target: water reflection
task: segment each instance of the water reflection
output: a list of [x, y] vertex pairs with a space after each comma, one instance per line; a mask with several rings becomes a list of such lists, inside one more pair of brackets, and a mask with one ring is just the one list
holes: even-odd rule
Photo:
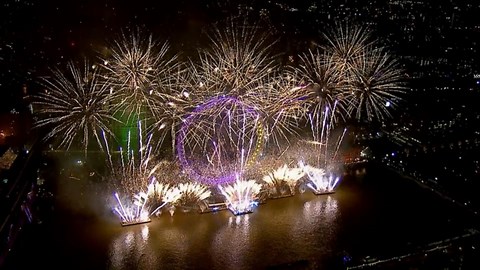
[[297, 228], [298, 231], [304, 227], [306, 235], [305, 234], [306, 239], [315, 239], [315, 236], [324, 238], [324, 242], [332, 242], [328, 246], [324, 246], [320, 250], [318, 244], [315, 240], [310, 248], [316, 252], [330, 252], [335, 241], [335, 237], [336, 233], [339, 213], [338, 202], [335, 195], [322, 195], [316, 199], [305, 202], [302, 211], [302, 220], [305, 222], [298, 227]]
[[263, 268], [281, 263], [288, 263], [300, 260], [315, 260], [316, 256], [326, 251], [325, 246], [332, 246], [328, 243], [334, 240], [332, 227], [336, 221], [338, 209], [338, 202], [335, 197], [326, 195], [316, 196], [312, 195], [300, 197], [294, 197], [270, 202], [258, 208], [251, 214], [236, 216], [227, 211], [214, 214], [204, 214], [176, 215], [172, 217], [165, 215], [148, 224], [122, 228], [125, 232], [121, 233], [113, 242], [111, 249], [111, 269], [130, 269], [133, 265], [137, 269], [158, 269], [162, 268], [175, 269], [197, 268], [222, 269], [248, 269]]
[[322, 195], [326, 197], [324, 197], [305, 202], [302, 211], [303, 215], [303, 219], [311, 224], [317, 224], [321, 221], [330, 224], [336, 221], [338, 210], [338, 203], [337, 199], [332, 196], [334, 195]]
[[244, 259], [255, 255], [249, 254], [255, 245], [253, 242], [255, 238], [255, 236], [251, 230], [250, 221], [250, 215], [235, 216], [228, 217], [228, 223], [219, 230], [216, 233], [211, 244], [211, 253], [213, 257], [212, 259], [216, 269], [242, 269], [246, 267], [247, 260]]
[[[405, 246], [406, 240], [414, 244], [441, 239], [445, 235], [454, 234], [466, 225], [454, 211], [422, 193], [412, 191], [410, 185], [404, 187], [404, 194], [408, 194], [410, 203], [406, 204], [396, 196], [386, 195], [384, 190], [356, 182], [341, 187], [335, 194], [316, 196], [309, 192], [277, 200], [270, 200], [256, 208], [253, 213], [241, 216], [234, 216], [228, 211], [204, 214], [190, 213], [176, 213], [173, 217], [166, 213], [154, 218], [151, 223], [121, 228], [116, 219], [114, 223], [85, 221], [80, 217], [72, 215], [55, 219], [53, 233], [45, 237], [55, 240], [47, 243], [37, 239], [40, 234], [33, 234], [29, 239], [37, 243], [42, 243], [42, 248], [28, 250], [25, 254], [45, 251], [39, 255], [41, 268], [55, 268], [55, 260], [44, 260], [50, 253], [68, 256], [68, 261], [78, 261], [82, 269], [241, 269], [264, 269], [271, 266], [278, 266], [282, 269], [287, 265], [306, 262], [305, 268], [315, 269], [345, 250], [354, 257], [390, 252], [398, 246]], [[27, 269], [26, 262], [17, 260], [14, 269]], [[398, 179], [396, 190], [406, 184]]]
[[[188, 264], [188, 250], [191, 242], [189, 238], [181, 228], [170, 227], [164, 226], [160, 226], [163, 224], [157, 224], [154, 229], [155, 229], [155, 237], [151, 239], [155, 246], [155, 256], [158, 261], [159, 265], [170, 265], [174, 269], [185, 269]], [[158, 267], [154, 269], [159, 269]]]
[[236, 227], [248, 228], [250, 224], [249, 223], [249, 215], [247, 214], [245, 215], [233, 216], [229, 217], [228, 222], [228, 226], [229, 228]]
[[110, 269], [132, 269], [132, 265], [136, 268], [152, 269], [156, 267], [156, 259], [152, 256], [153, 254], [149, 240], [150, 230], [148, 225], [144, 224], [136, 227], [134, 226], [126, 228], [126, 231], [113, 240], [110, 249]]

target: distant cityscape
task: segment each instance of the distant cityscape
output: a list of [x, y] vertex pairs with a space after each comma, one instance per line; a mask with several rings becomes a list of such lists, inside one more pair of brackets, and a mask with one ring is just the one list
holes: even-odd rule
[[[480, 8], [474, 1], [372, 1], [351, 0], [347, 1], [252, 1], [234, 5], [229, 1], [206, 1], [210, 4], [194, 4], [191, 9], [179, 11], [175, 18], [179, 21], [188, 21], [193, 12], [200, 25], [232, 13], [269, 23], [281, 36], [289, 37], [283, 41], [291, 51], [286, 51], [286, 56], [291, 55], [321, 38], [320, 31], [332, 26], [332, 22], [348, 20], [369, 28], [399, 57], [409, 77], [410, 92], [392, 122], [382, 123], [378, 130], [366, 130], [369, 139], [379, 137], [392, 141], [392, 151], [381, 148], [374, 151], [376, 157], [388, 155], [388, 159], [401, 161], [402, 168], [414, 175], [420, 175], [436, 186], [456, 190], [464, 186], [466, 191], [479, 184], [479, 158], [472, 153], [477, 149], [480, 137], [480, 110], [476, 103], [480, 95], [480, 25], [475, 18]], [[14, 102], [7, 102], [2, 108], [14, 113], [26, 111], [25, 103], [19, 100], [27, 87], [29, 92], [35, 91], [37, 76], [43, 76], [49, 65], [65, 62], [79, 51], [78, 46], [95, 50], [100, 40], [79, 43], [74, 48], [65, 43], [64, 36], [57, 42], [51, 41], [56, 27], [55, 22], [36, 27], [35, 20], [42, 20], [42, 14], [35, 14], [34, 10], [67, 9], [61, 2], [51, 6], [42, 6], [35, 2], [21, 1], [3, 3], [3, 38], [0, 45], [0, 90], [13, 98]], [[32, 17], [31, 23], [25, 22], [24, 31], [32, 31], [32, 35], [39, 37], [35, 40], [25, 39], [15, 32], [9, 32], [8, 28], [24, 22], [17, 11], [26, 9]], [[153, 13], [159, 10], [146, 11], [136, 10], [134, 6], [130, 23], [144, 23], [140, 12]], [[108, 31], [115, 27], [114, 9], [110, 21], [105, 21], [104, 31], [96, 28], [96, 32]], [[428, 167], [424, 161], [436, 157], [440, 162], [433, 162]], [[192, 4], [187, 1], [177, 1], [177, 7]], [[73, 39], [75, 27], [71, 26], [70, 31]], [[471, 199], [466, 199], [465, 204], [472, 204]], [[88, 1], [83, 8], [90, 6]], [[180, 43], [180, 47], [188, 45]], [[394, 151], [397, 155], [391, 156]]]
[[[36, 116], [30, 98], [41, 89], [38, 78], [47, 76], [52, 68], [65, 68], [68, 61], [82, 62], [82, 58], [101, 54], [114, 32], [138, 27], [170, 40], [173, 49], [188, 55], [205, 40], [188, 41], [199, 36], [215, 21], [228, 17], [245, 18], [271, 30], [272, 34], [279, 37], [279, 59], [284, 64], [297, 63], [297, 53], [318, 45], [323, 39], [322, 33], [334, 28], [336, 23], [348, 21], [372, 30], [378, 41], [397, 57], [404, 71], [409, 91], [404, 95], [391, 119], [375, 121], [362, 120], [351, 124], [355, 131], [353, 157], [348, 162], [366, 161], [385, 165], [445, 199], [467, 210], [477, 217], [480, 210], [480, 198], [477, 193], [480, 187], [480, 157], [477, 153], [480, 148], [480, 23], [480, 6], [476, 1], [436, 0], [384, 0], [266, 1], [196, 1], [180, 0], [146, 9], [139, 5], [123, 4], [118, 1], [105, 1], [103, 11], [92, 11], [90, 17], [84, 15], [96, 5], [95, 1], [85, 1], [78, 10], [59, 0], [55, 0], [47, 6], [37, 1], [8, 1], [0, 5], [0, 85], [1, 103], [0, 134], [2, 175], [5, 179], [11, 176], [7, 172], [17, 155], [23, 159], [33, 143], [32, 138], [36, 132], [29, 129]], [[12, 193], [9, 180], [0, 179], [0, 191]], [[58, 23], [53, 13], [63, 18], [68, 17], [67, 23]], [[164, 27], [172, 23], [178, 27]]]

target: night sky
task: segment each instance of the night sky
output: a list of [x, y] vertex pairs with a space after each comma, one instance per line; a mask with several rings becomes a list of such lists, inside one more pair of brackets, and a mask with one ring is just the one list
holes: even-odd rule
[[[84, 58], [94, 61], [121, 32], [131, 29], [139, 29], [144, 32], [153, 34], [155, 38], [162, 40], [168, 40], [172, 43], [172, 47], [177, 46], [181, 47], [194, 45], [205, 25], [212, 21], [221, 5], [204, 3], [209, 1], [160, 1], [156, 4], [144, 0], [130, 1], [107, 0], [67, 1], [58, 0], [38, 1], [31, 1], [5, 0], [0, 6], [0, 90], [2, 94], [2, 111], [10, 111], [18, 99], [24, 84], [30, 88], [35, 87], [38, 77], [48, 75], [51, 68], [56, 66], [63, 67], [66, 62], [80, 60]], [[173, 48], [177, 50], [182, 48]]]
[[[180, 54], [179, 60], [184, 60], [209, 42], [207, 33], [215, 23], [234, 17], [247, 19], [263, 27], [280, 40], [274, 47], [276, 55], [282, 55], [286, 59], [321, 42], [322, 33], [347, 20], [371, 28], [380, 45], [386, 46], [404, 69], [409, 90], [401, 107], [394, 112], [394, 120], [381, 123], [383, 127], [372, 125], [366, 129], [358, 128], [359, 146], [369, 146], [375, 160], [395, 169], [401, 168], [403, 172], [446, 194], [465, 206], [480, 209], [480, 201], [477, 192], [480, 187], [480, 160], [477, 153], [480, 146], [480, 51], [480, 0], [173, 0], [1, 0], [0, 7], [0, 117], [10, 116], [19, 109], [27, 111], [23, 101], [24, 89], [30, 96], [40, 90], [40, 78], [51, 75], [51, 69], [65, 70], [68, 62], [83, 63], [85, 59], [92, 64], [103, 57], [121, 34], [139, 30], [143, 33], [150, 34], [159, 42], [168, 41], [172, 52]], [[453, 223], [448, 219], [448, 227]]]
[[[299, 32], [297, 28], [302, 26], [306, 19], [295, 12], [289, 14], [286, 0], [279, 3], [272, 1], [191, 0], [159, 1], [138, 0], [134, 1], [106, 0], [91, 0], [75, 1], [53, 0], [44, 1], [36, 0], [2, 0], [0, 11], [0, 89], [2, 97], [1, 111], [7, 112], [14, 108], [21, 95], [23, 86], [27, 85], [29, 93], [33, 93], [39, 77], [48, 75], [51, 68], [57, 67], [63, 69], [68, 61], [79, 61], [86, 57], [92, 63], [121, 33], [136, 29], [152, 34], [159, 41], [169, 40], [173, 52], [193, 52], [206, 36], [204, 32], [214, 23], [229, 17], [242, 17], [239, 11], [245, 3], [255, 8], [252, 12], [263, 18], [255, 18], [255, 23], [266, 25], [276, 21], [275, 31], [284, 35], [286, 30], [290, 32], [289, 38], [293, 41]], [[295, 5], [306, 10], [313, 1], [294, 1]], [[318, 19], [314, 19], [314, 28], [318, 28]]]
[[[11, 111], [17, 104], [25, 84], [30, 94], [35, 91], [39, 77], [48, 75], [52, 67], [63, 69], [68, 61], [81, 61], [85, 58], [92, 62], [96, 60], [122, 32], [139, 29], [160, 41], [168, 40], [173, 52], [190, 53], [206, 40], [205, 33], [213, 23], [234, 16], [245, 17], [245, 11], [254, 14], [253, 22], [272, 29], [271, 33], [291, 43], [281, 49], [288, 54], [288, 50], [303, 49], [311, 37], [328, 28], [327, 24], [336, 16], [337, 21], [355, 20], [365, 26], [373, 26], [376, 36], [395, 51], [406, 56], [401, 61], [413, 59], [408, 67], [409, 71], [416, 72], [423, 60], [448, 58], [448, 66], [441, 63], [434, 68], [450, 70], [458, 69], [461, 74], [456, 77], [447, 79], [445, 85], [451, 82], [459, 85], [459, 77], [468, 77], [467, 86], [471, 87], [473, 74], [479, 73], [477, 49], [480, 35], [476, 29], [479, 7], [471, 1], [427, 0], [422, 5], [413, 0], [406, 5], [391, 5], [392, 1], [380, 0], [348, 0], [343, 1], [327, 0], [320, 1], [306, 0], [291, 1], [287, 0], [277, 1], [193, 0], [159, 1], [138, 0], [134, 1], [101, 0], [66, 1], [58, 0], [4, 0], [0, 6], [0, 76], [1, 112]], [[429, 67], [419, 72], [425, 74], [431, 71]], [[414, 2], [413, 11], [406, 8]], [[297, 48], [291, 48], [294, 41], [298, 43]], [[427, 83], [433, 80], [427, 77]]]

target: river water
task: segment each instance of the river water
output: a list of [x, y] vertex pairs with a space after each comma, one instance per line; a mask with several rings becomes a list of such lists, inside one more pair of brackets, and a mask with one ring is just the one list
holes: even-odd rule
[[79, 179], [63, 179], [58, 185], [54, 210], [44, 222], [26, 227], [23, 236], [7, 264], [7, 269], [24, 269], [32, 267], [44, 269], [160, 269], [333, 269], [341, 264], [342, 258], [348, 254], [353, 260], [366, 257], [383, 258], [404, 253], [416, 247], [463, 234], [473, 226], [469, 218], [457, 208], [429, 191], [421, 188], [412, 181], [382, 167], [366, 165], [359, 174], [344, 175], [336, 194], [316, 196], [309, 192], [286, 198], [271, 200], [258, 206], [252, 214], [236, 216], [227, 211], [202, 214], [177, 212], [172, 216], [166, 213], [154, 218], [151, 223], [126, 227], [121, 227], [116, 217], [105, 209], [104, 201], [88, 193]]

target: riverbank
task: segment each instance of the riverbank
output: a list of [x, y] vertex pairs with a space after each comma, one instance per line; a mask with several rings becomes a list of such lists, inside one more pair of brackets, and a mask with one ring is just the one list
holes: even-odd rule
[[437, 269], [446, 267], [449, 269], [477, 269], [479, 264], [475, 261], [479, 254], [478, 248], [480, 248], [480, 232], [478, 229], [478, 213], [474, 210], [459, 202], [442, 192], [430, 186], [423, 181], [406, 174], [397, 168], [373, 161], [369, 161], [369, 167], [373, 167], [377, 168], [382, 167], [392, 173], [397, 175], [402, 179], [407, 180], [427, 192], [442, 200], [456, 209], [466, 216], [470, 223], [470, 229], [466, 229], [464, 232], [454, 236], [417, 246], [413, 246], [408, 250], [390, 256], [378, 257], [367, 256], [351, 261], [347, 269], [403, 269], [407, 268], [424, 269]]
[[402, 171], [398, 168], [381, 163], [370, 161], [371, 163], [375, 163], [388, 169], [395, 173], [399, 174], [400, 176], [413, 182], [418, 185], [418, 186], [435, 194], [441, 198], [455, 205], [461, 209], [469, 214], [473, 215], [477, 219], [479, 218], [479, 214], [478, 210], [470, 207], [468, 205], [457, 200], [447, 193], [447, 192], [439, 190], [439, 188], [428, 184], [428, 181], [416, 178], [415, 176], [410, 175], [406, 172]]
[[[33, 224], [25, 229], [26, 233], [18, 244], [7, 264], [5, 269], [23, 269], [29, 267], [83, 269], [182, 269], [194, 267], [198, 269], [273, 269], [277, 266], [302, 264], [300, 269], [342, 269], [375, 261], [394, 266], [400, 257], [409, 254], [417, 256], [432, 244], [438, 245], [436, 253], [432, 250], [429, 254], [442, 253], [445, 248], [452, 251], [456, 248], [446, 246], [446, 240], [465, 235], [472, 227], [472, 222], [448, 202], [388, 169], [377, 166], [367, 166], [364, 175], [345, 175], [335, 194], [316, 196], [310, 192], [276, 200], [270, 200], [254, 209], [253, 213], [242, 216], [234, 216], [228, 211], [201, 214], [195, 213], [164, 213], [147, 224], [122, 227], [113, 214], [109, 214], [104, 198], [98, 197], [82, 185], [90, 186], [96, 182], [62, 179], [52, 179], [64, 187], [54, 197], [54, 206], [50, 218], [41, 224]], [[476, 257], [464, 256], [464, 261], [476, 262]], [[417, 260], [414, 266], [422, 265], [423, 261]], [[470, 250], [477, 257], [480, 253]], [[53, 167], [49, 170], [62, 170]], [[453, 264], [460, 263], [456, 258]]]

